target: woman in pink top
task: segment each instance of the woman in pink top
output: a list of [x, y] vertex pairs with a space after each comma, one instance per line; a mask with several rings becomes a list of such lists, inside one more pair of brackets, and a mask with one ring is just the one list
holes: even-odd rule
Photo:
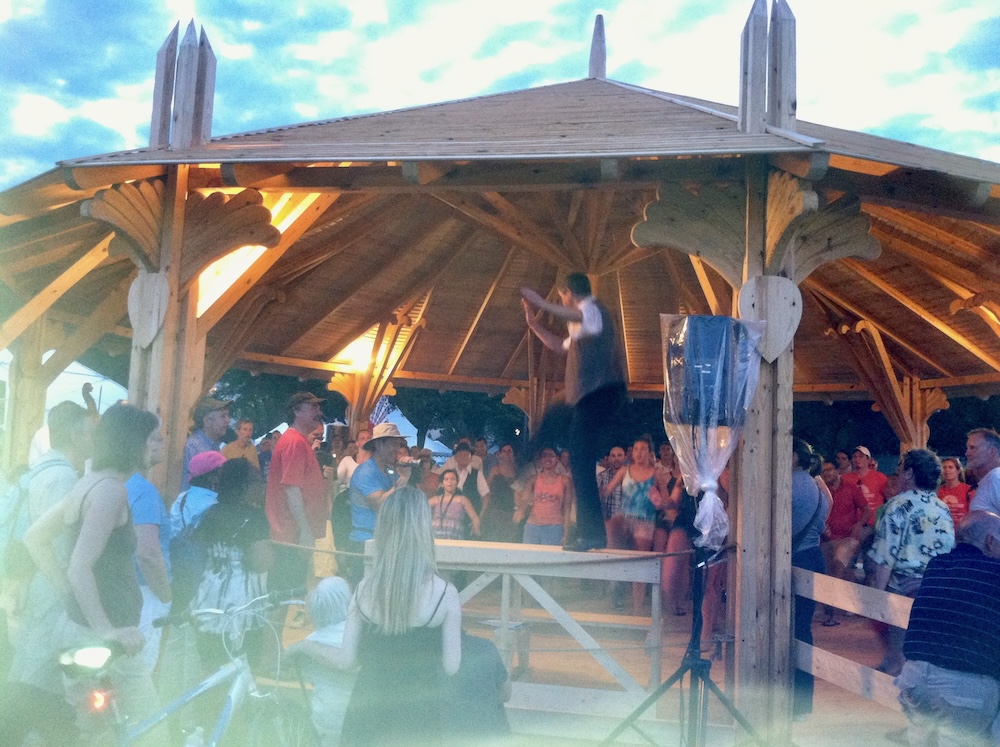
[[564, 545], [568, 540], [570, 517], [570, 510], [573, 501], [572, 482], [570, 477], [557, 471], [559, 461], [554, 449], [546, 447], [542, 449], [540, 456], [540, 470], [535, 476], [526, 492], [525, 500], [518, 507], [513, 517], [516, 524], [527, 514], [523, 538], [524, 544]]
[[964, 482], [964, 472], [959, 460], [953, 456], [941, 460], [943, 475], [943, 484], [937, 489], [937, 496], [949, 507], [955, 526], [969, 512], [969, 498], [970, 486]]

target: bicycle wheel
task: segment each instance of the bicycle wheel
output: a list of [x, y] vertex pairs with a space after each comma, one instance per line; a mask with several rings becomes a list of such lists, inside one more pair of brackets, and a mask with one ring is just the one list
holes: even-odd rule
[[308, 711], [301, 703], [293, 702], [287, 697], [279, 697], [272, 693], [245, 702], [242, 709], [246, 715], [244, 737], [242, 743], [251, 747], [318, 747], [319, 742]]

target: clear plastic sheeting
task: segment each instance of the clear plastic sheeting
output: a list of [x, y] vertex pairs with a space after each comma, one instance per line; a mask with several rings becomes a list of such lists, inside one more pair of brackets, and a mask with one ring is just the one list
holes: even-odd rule
[[717, 493], [719, 478], [739, 440], [758, 381], [760, 360], [756, 347], [765, 327], [765, 321], [743, 321], [729, 317], [671, 315], [661, 314], [665, 390], [663, 412], [666, 432], [677, 457], [687, 492], [694, 495], [703, 492], [694, 523], [701, 536], [695, 539], [695, 545], [715, 550], [722, 548], [729, 531], [727, 513]]

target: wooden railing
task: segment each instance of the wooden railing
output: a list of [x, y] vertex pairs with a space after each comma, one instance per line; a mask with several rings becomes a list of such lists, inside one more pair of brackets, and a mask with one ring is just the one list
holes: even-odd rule
[[[795, 594], [859, 615], [906, 629], [913, 599], [798, 568], [793, 568], [793, 590]], [[897, 690], [891, 676], [828, 651], [796, 641], [794, 645], [794, 656], [797, 667], [854, 694], [898, 711]]]

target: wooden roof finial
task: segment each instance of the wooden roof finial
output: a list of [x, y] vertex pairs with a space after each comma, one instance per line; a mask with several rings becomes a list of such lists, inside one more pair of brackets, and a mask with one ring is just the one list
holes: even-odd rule
[[738, 130], [748, 133], [763, 133], [765, 129], [767, 70], [767, 47], [768, 37], [766, 0], [755, 0], [742, 33], [741, 46], [741, 71]]
[[168, 36], [158, 52], [157, 58], [153, 96], [153, 104], [150, 131], [150, 148], [167, 148], [170, 141], [171, 107], [173, 98], [177, 47], [179, 31], [179, 21]]
[[210, 135], [213, 106], [216, 59], [203, 29], [200, 42], [193, 20], [191, 21], [180, 44], [177, 63], [173, 116], [173, 132], [170, 144], [171, 149], [182, 149], [207, 143]]
[[606, 78], [606, 46], [604, 22], [603, 15], [598, 14], [595, 19], [589, 63], [589, 78]]
[[786, 0], [773, 0], [769, 35], [767, 91], [768, 97], [766, 121], [770, 125], [790, 130], [795, 130], [797, 101], [796, 86], [796, 20]]

